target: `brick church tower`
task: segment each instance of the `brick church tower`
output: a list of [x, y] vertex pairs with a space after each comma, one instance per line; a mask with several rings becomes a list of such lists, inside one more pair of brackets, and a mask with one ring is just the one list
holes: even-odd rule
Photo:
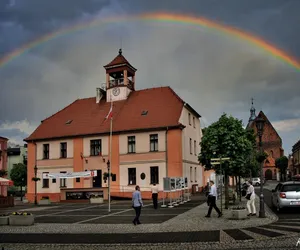
[[[257, 133], [256, 124], [256, 120], [260, 117], [265, 120], [265, 124], [262, 139], [262, 143], [263, 149], [268, 155], [268, 156], [264, 163], [264, 169], [263, 169], [266, 180], [277, 179], [277, 174], [278, 170], [275, 166], [276, 159], [284, 155], [284, 151], [282, 147], [282, 140], [281, 138], [267, 117], [261, 110], [256, 117], [255, 110], [253, 103], [253, 98], [252, 101], [252, 105], [250, 111], [250, 117], [248, 123], [247, 128], [253, 128], [256, 135]], [[256, 139], [257, 143], [257, 148], [259, 139], [257, 134]]]

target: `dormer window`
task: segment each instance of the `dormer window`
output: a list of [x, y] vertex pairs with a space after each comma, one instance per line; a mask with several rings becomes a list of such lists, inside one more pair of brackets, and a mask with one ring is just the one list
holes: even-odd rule
[[142, 111], [141, 115], [144, 116], [145, 116], [149, 113], [147, 112], [149, 111], [146, 110]]
[[67, 125], [71, 124], [73, 120], [67, 120], [65, 124]]

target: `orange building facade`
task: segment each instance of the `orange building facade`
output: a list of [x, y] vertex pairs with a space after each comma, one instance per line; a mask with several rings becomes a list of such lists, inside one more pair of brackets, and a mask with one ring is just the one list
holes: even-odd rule
[[[25, 140], [28, 144], [28, 176], [27, 199], [32, 203], [35, 198], [35, 191], [37, 191], [37, 201], [46, 196], [55, 202], [68, 200], [81, 199], [84, 193], [91, 193], [106, 189], [108, 185], [107, 177], [108, 169], [108, 161], [110, 161], [111, 177], [111, 196], [130, 198], [136, 185], [140, 186], [144, 198], [151, 198], [151, 187], [155, 183], [161, 192], [163, 188], [163, 177], [187, 177], [189, 188], [196, 184], [201, 189], [205, 183], [203, 167], [199, 165], [198, 158], [202, 134], [199, 117], [201, 117], [189, 104], [185, 102], [169, 87], [162, 87], [135, 91], [135, 74], [136, 70], [125, 58], [120, 50], [118, 56], [110, 63], [104, 67], [106, 71], [106, 80], [105, 87], [97, 88], [95, 97], [77, 100], [52, 116], [44, 120], [34, 132]], [[64, 178], [47, 178], [47, 174], [72, 173], [79, 173], [90, 171], [96, 175], [90, 177]], [[34, 166], [37, 166], [37, 177], [41, 179], [37, 183], [37, 190], [35, 190], [35, 182], [31, 180], [35, 175]], [[112, 134], [110, 146], [110, 120], [106, 118], [112, 108]]]
[[[8, 139], [0, 136], [0, 170], [8, 171], [7, 170], [7, 145]], [[1, 186], [0, 184], [0, 196], [7, 196], [7, 186]]]

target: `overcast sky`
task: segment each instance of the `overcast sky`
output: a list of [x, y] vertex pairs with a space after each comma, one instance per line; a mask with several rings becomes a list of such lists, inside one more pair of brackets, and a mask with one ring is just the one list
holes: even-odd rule
[[[78, 98], [95, 96], [95, 89], [105, 82], [105, 72], [102, 66], [108, 63], [117, 55], [122, 36], [123, 54], [138, 71], [136, 75], [136, 88], [141, 89], [169, 85], [187, 102], [191, 104], [202, 116], [202, 127], [206, 126], [215, 121], [225, 112], [243, 120], [247, 124], [252, 96], [257, 112], [263, 110], [275, 127], [282, 138], [286, 156], [291, 151], [291, 147], [300, 137], [300, 97], [299, 93], [300, 72], [265, 51], [242, 40], [203, 28], [197, 28], [169, 23], [123, 21], [125, 22], [101, 25], [65, 35], [42, 44], [28, 51], [0, 68], [0, 136], [8, 137], [11, 141], [20, 143], [44, 119]], [[14, 50], [39, 37], [64, 27], [107, 17], [148, 12], [166, 12], [200, 16], [226, 24], [258, 35], [299, 60], [300, 56], [300, 0], [150, 0], [0, 0], [0, 57], [4, 57]]]

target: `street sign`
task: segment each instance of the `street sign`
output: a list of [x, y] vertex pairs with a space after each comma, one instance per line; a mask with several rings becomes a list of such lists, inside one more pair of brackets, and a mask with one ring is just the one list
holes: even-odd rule
[[211, 161], [217, 161], [224, 160], [222, 161], [229, 160], [231, 159], [228, 157], [224, 158], [211, 158]]
[[220, 165], [220, 162], [212, 162], [211, 165]]

